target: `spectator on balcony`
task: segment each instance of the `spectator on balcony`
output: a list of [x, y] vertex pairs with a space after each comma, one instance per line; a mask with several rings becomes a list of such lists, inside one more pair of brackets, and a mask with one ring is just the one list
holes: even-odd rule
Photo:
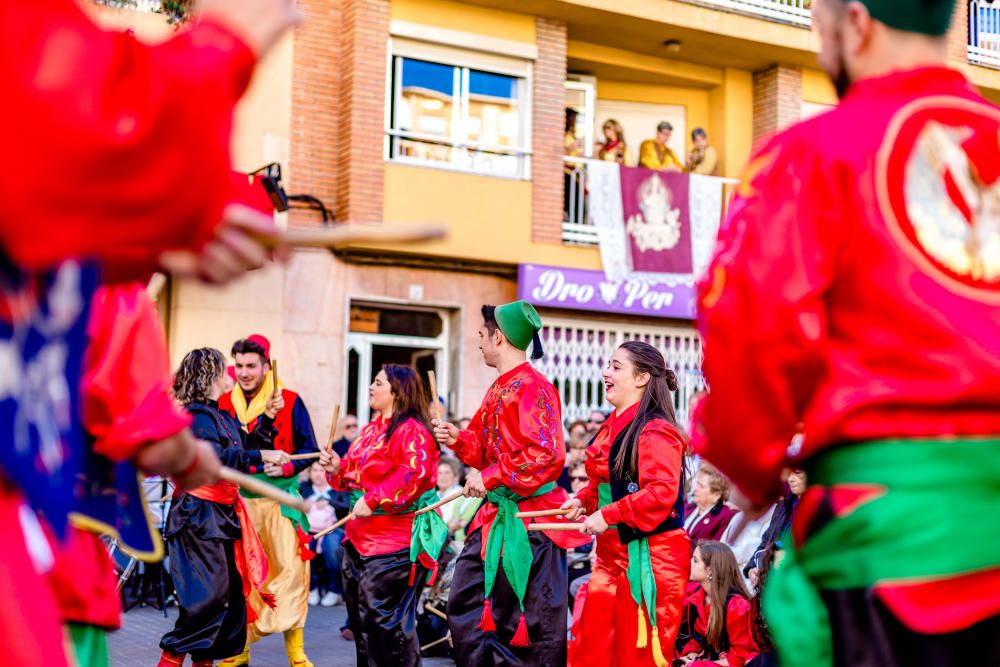
[[718, 154], [714, 147], [709, 145], [706, 131], [700, 127], [692, 131], [691, 136], [693, 147], [687, 157], [685, 169], [689, 173], [712, 176], [717, 175], [718, 165]]
[[679, 172], [683, 170], [683, 165], [676, 154], [667, 144], [672, 136], [673, 126], [668, 121], [662, 121], [657, 125], [655, 137], [642, 142], [640, 149], [639, 165], [654, 170]]
[[622, 125], [614, 119], [609, 119], [603, 124], [604, 143], [597, 143], [598, 153], [598, 159], [606, 161], [612, 161], [622, 165], [632, 163], [632, 156], [627, 146]]

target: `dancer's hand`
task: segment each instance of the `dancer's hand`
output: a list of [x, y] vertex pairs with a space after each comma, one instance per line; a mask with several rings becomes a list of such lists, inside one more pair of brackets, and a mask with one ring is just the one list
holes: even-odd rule
[[438, 419], [433, 419], [432, 423], [435, 438], [439, 444], [451, 448], [457, 441], [459, 430], [456, 426], [446, 421]]
[[267, 476], [274, 477], [285, 477], [285, 473], [283, 465], [265, 462], [264, 467], [264, 471]]
[[260, 451], [263, 462], [276, 465], [281, 466], [290, 461], [288, 453], [281, 450], [262, 450]]
[[577, 498], [570, 498], [561, 505], [560, 509], [566, 510], [568, 509], [573, 510], [564, 516], [567, 521], [575, 521], [585, 514], [585, 511], [582, 506], [582, 502]]
[[283, 392], [279, 391], [269, 398], [265, 406], [264, 412], [272, 421], [284, 407]]
[[341, 465], [341, 460], [338, 454], [331, 450], [321, 447], [319, 462], [326, 472], [332, 475], [335, 475], [339, 473]]
[[465, 497], [486, 498], [487, 494], [487, 490], [482, 479], [482, 473], [476, 469], [467, 474], [464, 490]]
[[609, 527], [609, 525], [604, 518], [602, 513], [600, 510], [590, 515], [583, 523], [580, 530], [584, 533], [592, 535], [599, 535], [605, 532]]
[[357, 501], [351, 513], [356, 517], [367, 517], [373, 515], [373, 510], [371, 509], [366, 501], [364, 496], [361, 496]]

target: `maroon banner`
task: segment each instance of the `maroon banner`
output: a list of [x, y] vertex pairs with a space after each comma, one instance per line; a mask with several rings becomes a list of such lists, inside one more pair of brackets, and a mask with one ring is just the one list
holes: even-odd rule
[[679, 172], [660, 172], [642, 168], [622, 167], [620, 172], [623, 213], [633, 272], [691, 274], [693, 270], [691, 231], [689, 216], [689, 176]]

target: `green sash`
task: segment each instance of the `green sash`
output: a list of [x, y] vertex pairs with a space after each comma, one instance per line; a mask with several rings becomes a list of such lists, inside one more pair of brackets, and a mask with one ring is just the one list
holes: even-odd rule
[[[631, 595], [637, 606], [638, 630], [636, 648], [647, 648], [647, 634], [653, 635], [653, 644], [654, 662], [658, 665], [668, 664], [663, 655], [656, 630], [657, 626], [656, 598], [657, 592], [647, 537], [642, 537], [627, 544], [628, 555], [627, 576]], [[613, 501], [610, 483], [598, 484], [598, 504], [601, 509]], [[644, 605], [652, 627], [652, 632], [648, 633], [643, 612]], [[617, 530], [616, 524], [609, 527]]]
[[527, 530], [522, 519], [516, 518], [519, 502], [528, 498], [543, 495], [555, 489], [555, 483], [547, 483], [530, 496], [522, 497], [504, 486], [487, 493], [487, 500], [497, 507], [497, 513], [491, 525], [487, 543], [484, 563], [485, 585], [485, 598], [490, 597], [501, 562], [504, 572], [518, 599], [521, 611], [524, 612], [524, 599], [533, 558]]
[[1000, 438], [954, 438], [887, 440], [834, 448], [819, 455], [807, 468], [809, 484], [827, 486], [854, 484], [883, 486], [885, 491], [828, 523], [796, 550], [788, 534], [784, 537], [785, 556], [768, 577], [763, 595], [764, 613], [783, 664], [829, 667], [833, 664], [832, 637], [827, 610], [818, 591], [871, 587], [881, 582], [941, 579], [1000, 566], [1000, 539], [969, 540], [967, 527], [952, 516], [957, 508], [983, 523], [976, 528], [983, 535], [1000, 535]]
[[[252, 476], [296, 497], [300, 497], [298, 476], [294, 475], [290, 477], [271, 477], [263, 473], [257, 473]], [[308, 533], [310, 528], [306, 513], [280, 504], [280, 511], [283, 516], [291, 521], [299, 529], [304, 533]], [[256, 499], [263, 497], [241, 488], [239, 493], [245, 498]]]

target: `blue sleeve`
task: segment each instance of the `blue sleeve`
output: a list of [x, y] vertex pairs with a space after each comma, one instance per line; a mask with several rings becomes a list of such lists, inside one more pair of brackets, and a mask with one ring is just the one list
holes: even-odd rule
[[[308, 411], [300, 397], [296, 397], [292, 410], [292, 422], [294, 453], [299, 454], [314, 453], [319, 451], [317, 442]], [[296, 474], [312, 465], [316, 460], [314, 459], [292, 461]]]

